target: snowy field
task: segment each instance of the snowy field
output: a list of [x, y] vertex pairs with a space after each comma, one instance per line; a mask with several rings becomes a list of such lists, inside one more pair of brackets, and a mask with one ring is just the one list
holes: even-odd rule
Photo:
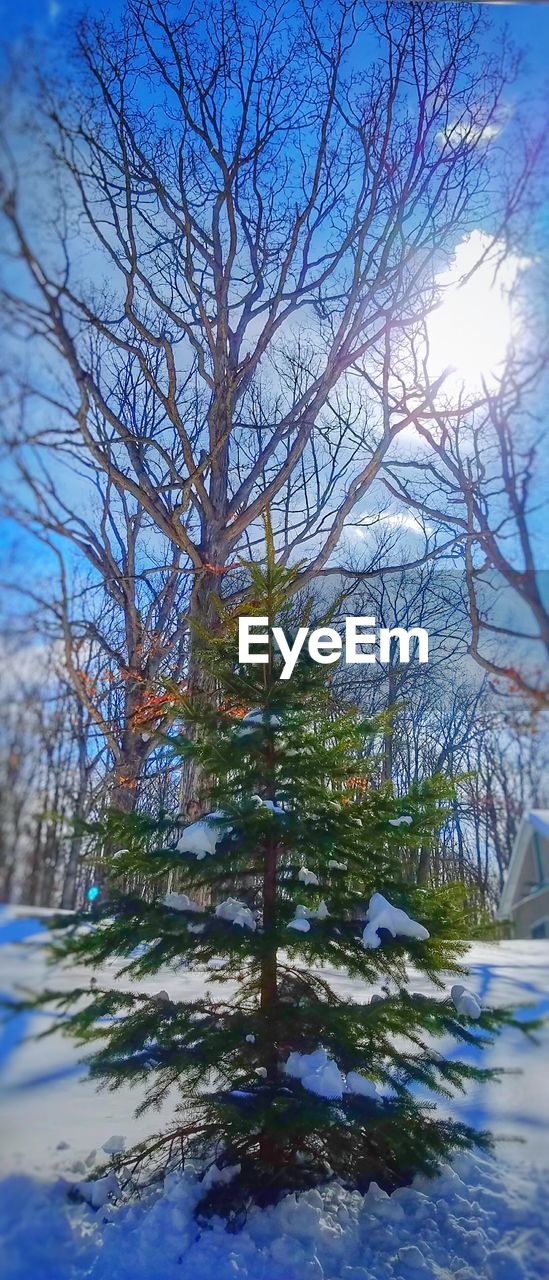
[[[66, 1200], [67, 1183], [82, 1180], [112, 1135], [125, 1135], [128, 1145], [162, 1123], [162, 1117], [132, 1118], [141, 1097], [136, 1089], [114, 1094], [96, 1091], [83, 1072], [73, 1045], [57, 1033], [36, 1043], [27, 1037], [51, 1024], [43, 1013], [15, 1019], [0, 1029], [0, 1274], [4, 1280], [222, 1280], [435, 1280], [534, 1280], [549, 1276], [549, 1208], [546, 1187], [549, 1170], [549, 1028], [542, 1033], [536, 1048], [517, 1032], [506, 1031], [483, 1062], [512, 1069], [501, 1085], [478, 1086], [452, 1110], [461, 1118], [492, 1130], [499, 1138], [495, 1159], [461, 1157], [433, 1183], [420, 1182], [389, 1197], [373, 1186], [365, 1197], [333, 1187], [286, 1199], [271, 1210], [253, 1211], [239, 1236], [228, 1236], [221, 1224], [200, 1234], [191, 1215], [199, 1191], [192, 1175], [172, 1176], [162, 1194], [154, 1193], [132, 1206], [107, 1206], [98, 1212]], [[531, 1013], [549, 1014], [549, 942], [474, 943], [469, 952], [470, 985], [486, 1004], [531, 1005]], [[39, 926], [0, 911], [0, 989], [6, 994], [19, 987], [68, 986], [82, 981], [82, 970], [53, 975], [46, 966]], [[167, 972], [142, 988], [153, 992], [164, 986], [173, 998], [200, 994], [209, 974]], [[328, 975], [336, 989], [351, 991], [356, 1000], [368, 999], [373, 991], [337, 974]], [[423, 979], [410, 973], [411, 989], [428, 991]], [[116, 982], [115, 969], [106, 968], [98, 980]]]

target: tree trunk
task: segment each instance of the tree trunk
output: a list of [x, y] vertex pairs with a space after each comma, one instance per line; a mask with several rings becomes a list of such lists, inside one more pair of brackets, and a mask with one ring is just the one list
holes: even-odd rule
[[120, 745], [120, 752], [114, 767], [110, 791], [109, 803], [114, 808], [130, 814], [135, 808], [139, 783], [149, 748], [142, 735], [138, 720], [138, 714], [142, 706], [142, 680], [130, 675], [127, 681], [124, 714], [124, 725]]
[[[64, 876], [61, 905], [63, 909], [73, 909], [76, 904], [76, 894], [78, 873], [80, 862], [82, 836], [74, 832], [70, 844], [69, 855]], [[84, 818], [88, 783], [86, 749], [86, 738], [84, 730], [84, 720], [83, 705], [78, 703], [78, 754], [79, 776], [78, 789], [75, 806], [75, 816], [80, 819]]]
[[[265, 850], [264, 863], [262, 905], [263, 913], [263, 925], [265, 933], [274, 929], [276, 922], [277, 888], [277, 849], [275, 843], [270, 843]], [[277, 1001], [277, 949], [275, 944], [263, 954], [261, 968], [261, 1010], [267, 1028], [271, 1024]]]
[[417, 884], [423, 886], [428, 884], [430, 879], [430, 863], [431, 859], [430, 854], [431, 852], [429, 846], [424, 845], [420, 850], [417, 871]]
[[[261, 969], [260, 1007], [262, 1018], [262, 1029], [264, 1061], [267, 1071], [267, 1077], [271, 1083], [275, 1085], [278, 1075], [278, 1064], [275, 1027], [278, 997], [277, 982], [277, 949], [275, 943], [262, 956]], [[264, 859], [263, 890], [262, 898], [264, 931], [274, 930], [276, 922], [277, 890], [277, 845], [270, 842], [265, 851]], [[268, 1165], [275, 1166], [280, 1163], [281, 1150], [278, 1144], [270, 1134], [261, 1134], [260, 1139], [260, 1159]]]
[[[383, 776], [385, 781], [392, 780], [393, 768], [394, 724], [392, 718], [384, 733], [383, 746]], [[397, 674], [393, 664], [394, 650], [394, 645], [391, 645], [391, 659], [388, 671], [388, 679], [387, 710], [390, 711], [394, 705], [396, 700], [397, 682]]]
[[[204, 670], [200, 661], [200, 643], [196, 628], [207, 631], [213, 630], [217, 622], [217, 612], [215, 604], [215, 595], [219, 590], [223, 561], [222, 556], [211, 551], [205, 558], [210, 567], [197, 577], [191, 598], [189, 614], [190, 632], [188, 667], [187, 693], [191, 702], [198, 696], [204, 693], [213, 693], [215, 685], [214, 677]], [[203, 798], [204, 780], [199, 767], [194, 761], [187, 760], [182, 763], [180, 783], [180, 812], [185, 815], [190, 804], [197, 804], [203, 809]], [[187, 726], [187, 732], [192, 735], [192, 726]]]
[[144, 751], [138, 748], [143, 745], [139, 742], [138, 736], [131, 732], [124, 732], [120, 756], [116, 763], [113, 773], [109, 799], [111, 807], [126, 813], [132, 812], [135, 807], [138, 787], [144, 761]]
[[[277, 978], [277, 948], [274, 936], [277, 918], [277, 871], [278, 849], [276, 841], [271, 838], [266, 844], [263, 863], [263, 883], [262, 902], [264, 935], [273, 937], [272, 945], [262, 954], [260, 1001], [264, 1061], [267, 1071], [267, 1079], [275, 1085], [278, 1077], [278, 1060], [276, 1038], [278, 995]], [[272, 1135], [262, 1134], [260, 1138], [261, 1159], [273, 1167], [281, 1163], [281, 1148]], [[276, 800], [276, 791], [273, 746], [271, 742], [267, 750], [266, 767], [266, 798]]]

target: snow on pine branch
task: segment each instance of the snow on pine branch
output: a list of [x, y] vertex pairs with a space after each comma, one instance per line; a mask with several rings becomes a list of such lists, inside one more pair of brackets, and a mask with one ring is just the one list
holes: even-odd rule
[[303, 866], [298, 873], [298, 880], [306, 885], [319, 886], [319, 879], [315, 873]]
[[362, 934], [362, 943], [365, 949], [377, 949], [381, 943], [379, 931], [384, 928], [394, 937], [407, 937], [422, 941], [428, 939], [430, 935], [427, 929], [409, 916], [405, 911], [392, 905], [381, 893], [374, 893], [370, 900], [367, 915], [367, 923]]
[[481, 1005], [476, 995], [466, 987], [460, 984], [454, 984], [451, 989], [451, 997], [457, 1012], [474, 1020], [478, 1020], [482, 1011]]
[[255, 931], [257, 926], [256, 920], [252, 911], [246, 904], [236, 899], [229, 898], [218, 904], [215, 909], [215, 915], [219, 918], [231, 923], [237, 926]]
[[174, 911], [198, 913], [203, 913], [204, 909], [202, 905], [192, 900], [185, 893], [169, 892], [165, 896], [159, 900], [161, 904]]
[[215, 854], [217, 845], [225, 835], [231, 834], [232, 829], [227, 826], [228, 815], [220, 811], [213, 811], [186, 827], [179, 838], [176, 848], [179, 852], [194, 854], [199, 861], [206, 856]]
[[288, 923], [287, 927], [305, 933], [310, 931], [310, 920], [318, 920], [322, 921], [328, 918], [329, 914], [327, 906], [324, 900], [321, 900], [317, 908], [309, 908], [300, 904], [296, 906], [294, 919]]
[[280, 717], [259, 708], [254, 708], [240, 720], [236, 730], [237, 735], [241, 737], [255, 732], [257, 728], [264, 727], [274, 729], [279, 728], [281, 724]]
[[351, 1071], [345, 1076], [339, 1069], [335, 1061], [329, 1056], [324, 1048], [320, 1047], [311, 1053], [305, 1055], [293, 1050], [283, 1067], [285, 1074], [300, 1081], [307, 1090], [329, 1100], [341, 1100], [345, 1094], [353, 1093], [376, 1100], [381, 1099], [376, 1086], [368, 1077], [356, 1071]]

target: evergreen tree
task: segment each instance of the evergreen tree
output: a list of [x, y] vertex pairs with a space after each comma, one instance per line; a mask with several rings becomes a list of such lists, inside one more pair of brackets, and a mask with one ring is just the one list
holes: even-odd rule
[[[162, 1171], [181, 1159], [195, 1158], [206, 1171], [201, 1211], [224, 1211], [235, 1221], [247, 1201], [267, 1202], [285, 1190], [310, 1186], [334, 1174], [352, 1187], [365, 1188], [372, 1179], [388, 1190], [409, 1181], [416, 1170], [434, 1174], [441, 1159], [474, 1144], [489, 1145], [489, 1136], [437, 1113], [432, 1098], [495, 1074], [434, 1049], [438, 1038], [451, 1036], [464, 1045], [489, 1043], [501, 1024], [514, 1021], [508, 1011], [483, 1009], [463, 985], [447, 993], [448, 971], [459, 974], [466, 924], [450, 895], [412, 886], [402, 868], [411, 852], [425, 846], [444, 820], [449, 784], [436, 777], [397, 799], [389, 783], [375, 787], [373, 745], [384, 727], [336, 706], [328, 668], [303, 659], [289, 681], [283, 681], [273, 652], [266, 665], [237, 665], [237, 613], [220, 607], [222, 622], [217, 636], [198, 636], [203, 661], [215, 682], [216, 695], [188, 707], [177, 689], [168, 690], [176, 715], [192, 726], [192, 736], [173, 731], [169, 747], [200, 765], [208, 813], [182, 830], [166, 819], [113, 813], [98, 834], [110, 850], [106, 899], [54, 934], [53, 955], [90, 966], [120, 957], [127, 982], [105, 990], [96, 984], [67, 993], [47, 991], [39, 999], [66, 1012], [65, 1030], [89, 1048], [90, 1074], [112, 1088], [144, 1083], [146, 1108], [178, 1095], [172, 1125], [117, 1161], [127, 1173]], [[251, 588], [243, 612], [283, 622], [292, 572], [275, 566], [271, 550], [266, 569], [247, 565]], [[146, 995], [133, 984], [171, 966], [180, 970], [177, 999], [165, 991]], [[208, 994], [185, 997], [185, 967], [206, 969]], [[439, 989], [432, 997], [408, 990], [409, 962]], [[357, 1003], [344, 983], [347, 975], [364, 985], [364, 998]], [[148, 881], [147, 900], [127, 887]], [[201, 906], [197, 899], [206, 889], [211, 906]]]

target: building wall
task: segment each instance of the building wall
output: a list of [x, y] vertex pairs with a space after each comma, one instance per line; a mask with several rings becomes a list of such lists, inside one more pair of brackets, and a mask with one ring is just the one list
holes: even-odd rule
[[549, 937], [549, 884], [542, 890], [537, 892], [530, 898], [513, 908], [513, 932], [515, 937], [528, 938], [532, 936], [532, 927], [542, 920], [546, 919], [546, 936]]
[[514, 903], [519, 902], [533, 892], [540, 882], [537, 865], [537, 859], [534, 855], [534, 844], [531, 834], [523, 860], [519, 881], [514, 894]]
[[533, 845], [537, 852], [536, 856], [541, 870], [543, 882], [549, 884], [549, 839], [540, 833], [534, 833]]
[[532, 928], [542, 921], [547, 920], [546, 935], [549, 939], [549, 838], [531, 829], [527, 846], [523, 861], [520, 879], [515, 892], [512, 911], [513, 933], [515, 937], [528, 938], [532, 936]]

